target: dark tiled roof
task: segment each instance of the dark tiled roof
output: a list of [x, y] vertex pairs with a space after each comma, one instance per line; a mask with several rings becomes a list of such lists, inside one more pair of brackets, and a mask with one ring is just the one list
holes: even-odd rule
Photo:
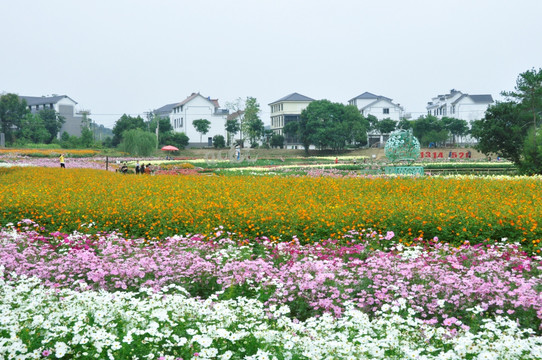
[[484, 94], [480, 95], [470, 95], [470, 97], [474, 102], [479, 103], [492, 103], [493, 101], [493, 99], [491, 95], [487, 94]]
[[488, 94], [474, 95], [462, 94], [459, 98], [455, 100], [452, 104], [456, 104], [464, 98], [467, 97], [471, 98], [472, 101], [476, 103], [490, 103], [494, 102], [492, 96]]
[[173, 104], [168, 104], [163, 106], [159, 108], [154, 110], [153, 113], [157, 115], [163, 115], [171, 113], [172, 109], [174, 108], [177, 103], [171, 103]]
[[41, 97], [23, 96], [19, 96], [20, 99], [22, 99], [26, 100], [27, 105], [30, 106], [40, 105], [47, 104], [55, 104], [61, 100], [65, 98], [68, 98], [77, 104], [74, 100], [65, 95], [58, 95], [56, 96], [51, 96], [47, 97], [43, 96]]
[[280, 102], [291, 101], [314, 101], [314, 99], [308, 97], [295, 92], [295, 93], [290, 94], [280, 99], [269, 104], [269, 105], [272, 104]]
[[370, 99], [377, 100], [383, 99], [387, 100], [391, 102], [392, 100], [392, 99], [382, 96], [373, 94], [369, 92], [364, 92], [364, 93], [356, 97], [349, 100], [350, 101], [352, 101], [358, 99]]

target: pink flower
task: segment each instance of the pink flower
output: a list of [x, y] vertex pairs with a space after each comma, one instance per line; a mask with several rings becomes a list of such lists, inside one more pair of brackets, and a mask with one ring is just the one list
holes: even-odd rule
[[46, 349], [47, 350], [43, 350], [42, 355], [45, 357], [49, 356], [51, 353], [51, 351], [50, 351]]
[[457, 318], [453, 317], [452, 317], [445, 319], [443, 323], [446, 326], [450, 326], [457, 323]]

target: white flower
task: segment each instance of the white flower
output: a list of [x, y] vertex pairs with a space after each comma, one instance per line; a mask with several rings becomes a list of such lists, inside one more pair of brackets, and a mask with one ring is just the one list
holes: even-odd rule
[[58, 342], [56, 343], [55, 344], [55, 355], [57, 358], [61, 358], [64, 357], [69, 349], [69, 347], [63, 342]]

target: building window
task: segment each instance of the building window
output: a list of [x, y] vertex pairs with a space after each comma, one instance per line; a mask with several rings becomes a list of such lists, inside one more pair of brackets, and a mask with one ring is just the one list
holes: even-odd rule
[[455, 105], [452, 105], [451, 108], [451, 114], [455, 114]]
[[383, 114], [389, 114], [389, 108], [383, 108]]
[[183, 127], [183, 117], [181, 117], [180, 122], [180, 123], [179, 127]]

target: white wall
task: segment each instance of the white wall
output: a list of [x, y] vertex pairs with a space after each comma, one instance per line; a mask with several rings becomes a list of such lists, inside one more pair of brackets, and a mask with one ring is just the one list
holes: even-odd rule
[[471, 122], [471, 121], [480, 119], [484, 118], [486, 111], [489, 105], [487, 104], [475, 103], [469, 98], [463, 98], [456, 104], [455, 109], [455, 114], [451, 114], [447, 116], [449, 116], [457, 118]]
[[[363, 110], [363, 114], [366, 118], [369, 115], [373, 115], [380, 120], [389, 118], [395, 121], [399, 121], [402, 115], [402, 111], [400, 107], [386, 100], [380, 100], [376, 102], [373, 100], [358, 99], [357, 105], [360, 110], [364, 107], [374, 102], [374, 104], [364, 109]], [[389, 109], [389, 114], [384, 114], [384, 110], [385, 108]]]
[[[182, 110], [176, 113], [172, 112], [170, 115], [170, 121], [172, 126], [176, 132], [184, 132], [189, 138], [189, 144], [200, 143], [200, 135], [201, 137], [201, 142], [206, 145], [209, 137], [211, 138], [217, 135], [222, 135], [226, 140], [226, 132], [225, 128], [226, 118], [227, 115], [214, 115], [215, 110], [214, 105], [212, 102], [202, 96], [198, 96], [183, 105]], [[198, 133], [192, 124], [193, 121], [199, 119], [208, 119], [211, 123], [210, 128], [207, 134], [202, 135]], [[182, 118], [182, 126], [175, 126], [176, 124], [180, 124]]]

